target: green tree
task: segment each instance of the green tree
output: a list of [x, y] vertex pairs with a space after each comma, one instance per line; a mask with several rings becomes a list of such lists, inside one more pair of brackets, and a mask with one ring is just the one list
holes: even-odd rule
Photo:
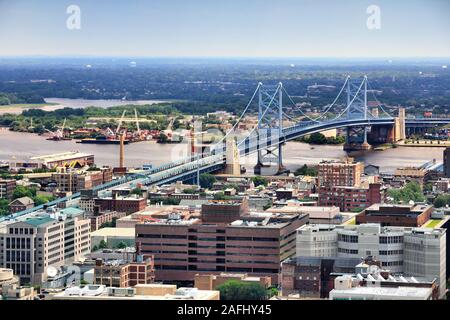
[[268, 180], [265, 178], [260, 176], [256, 176], [252, 178], [252, 182], [254, 183], [255, 187], [257, 187], [261, 185], [266, 186], [268, 185]]
[[202, 174], [201, 174], [199, 178], [200, 182], [200, 186], [203, 188], [209, 189], [212, 188], [213, 184], [217, 181], [214, 175], [206, 173]]
[[388, 192], [389, 197], [393, 198], [394, 202], [398, 203], [401, 202], [406, 203], [410, 201], [419, 202], [421, 202], [425, 201], [425, 196], [424, 196], [419, 184], [416, 182], [408, 182], [403, 188], [399, 189], [389, 189]]
[[27, 197], [34, 198], [36, 195], [36, 189], [34, 188], [29, 188], [22, 186], [16, 186], [16, 187], [13, 193], [13, 199], [15, 199], [23, 197]]
[[9, 201], [6, 199], [0, 199], [0, 216], [8, 215], [9, 213], [9, 209], [8, 204], [9, 206]]
[[220, 292], [220, 296], [222, 300], [263, 300], [267, 299], [268, 293], [262, 285], [258, 283], [251, 283], [240, 281], [234, 280], [230, 280], [218, 286], [217, 288]]
[[440, 208], [444, 207], [448, 205], [450, 205], [450, 194], [443, 194], [445, 195], [440, 195], [435, 198], [434, 203], [433, 203], [436, 208]]
[[98, 246], [99, 249], [106, 249], [108, 247], [106, 241], [102, 240], [101, 240]]
[[139, 187], [134, 188], [131, 192], [131, 194], [135, 194], [141, 196], [143, 195], [143, 190]]
[[119, 249], [124, 249], [128, 247], [127, 243], [123, 241], [121, 241], [116, 247]]
[[323, 134], [319, 133], [312, 133], [309, 139], [309, 143], [312, 144], [316, 144], [320, 145], [325, 144], [327, 143], [327, 139]]
[[314, 168], [308, 167], [305, 163], [301, 168], [297, 169], [294, 174], [296, 176], [317, 176], [318, 174], [318, 172], [316, 168]]

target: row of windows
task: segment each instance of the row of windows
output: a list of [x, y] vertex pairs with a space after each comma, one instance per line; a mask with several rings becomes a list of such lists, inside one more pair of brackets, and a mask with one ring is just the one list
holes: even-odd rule
[[403, 250], [389, 250], [387, 251], [380, 251], [379, 254], [382, 255], [401, 255], [403, 254]]
[[351, 254], [358, 254], [358, 250], [348, 249], [342, 248], [338, 248], [338, 252], [340, 253]]
[[391, 261], [387, 262], [382, 262], [382, 266], [401, 266], [403, 265], [403, 261]]
[[340, 241], [352, 243], [358, 243], [358, 236], [354, 235], [352, 235], [338, 234], [338, 241]]
[[10, 228], [9, 231], [10, 234], [24, 234], [29, 235], [27, 234], [32, 234], [34, 233], [34, 229], [30, 228]]
[[403, 236], [383, 236], [379, 238], [380, 243], [384, 244], [399, 243], [403, 243]]

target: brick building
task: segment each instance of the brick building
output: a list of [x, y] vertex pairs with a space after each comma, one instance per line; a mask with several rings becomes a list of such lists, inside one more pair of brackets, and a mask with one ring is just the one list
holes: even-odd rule
[[361, 184], [361, 176], [364, 171], [364, 164], [360, 162], [354, 162], [352, 158], [348, 158], [341, 162], [331, 161], [325, 161], [321, 162], [318, 166], [318, 180], [319, 186], [345, 186], [349, 187], [358, 186]]
[[57, 189], [62, 192], [78, 192], [84, 189], [91, 189], [99, 185], [112, 181], [112, 169], [107, 167], [92, 171], [83, 171], [69, 170], [65, 168], [61, 168], [59, 172], [53, 173], [51, 177], [53, 181], [55, 181], [57, 185]]
[[280, 266], [280, 262], [295, 254], [295, 243], [296, 229], [308, 222], [308, 214], [275, 214], [261, 213], [243, 214], [236, 219], [236, 214], [244, 204], [230, 203], [231, 209], [224, 209], [211, 211], [212, 206], [206, 207], [207, 215], [172, 215], [168, 219], [150, 220], [144, 223], [136, 223], [136, 243], [140, 243], [142, 247], [142, 255], [155, 255], [155, 272], [157, 281], [183, 281], [193, 283], [196, 274], [245, 273], [252, 276], [270, 276], [273, 284], [277, 284]]
[[380, 183], [371, 183], [367, 186], [325, 186], [319, 187], [318, 193], [319, 195], [319, 200], [318, 204], [321, 206], [334, 206], [339, 207], [341, 211], [346, 212], [361, 210], [368, 207], [373, 204], [383, 202], [383, 197]]
[[101, 259], [97, 259], [94, 269], [94, 284], [103, 285], [110, 287], [128, 288], [140, 284], [150, 284], [154, 282], [154, 261], [152, 257], [150, 257], [141, 262], [127, 262], [119, 260], [105, 261]]
[[100, 211], [110, 211], [125, 212], [129, 214], [140, 211], [145, 209], [147, 205], [147, 199], [143, 197], [135, 196], [125, 197], [121, 197], [115, 196], [117, 197], [94, 198], [94, 206], [98, 206]]
[[10, 179], [0, 179], [0, 199], [11, 199], [13, 195], [13, 193], [16, 187], [16, 180]]
[[433, 211], [433, 207], [428, 205], [400, 205], [374, 204], [363, 211], [363, 212], [356, 216], [356, 224], [374, 223], [378, 223], [384, 226], [422, 227], [430, 218]]

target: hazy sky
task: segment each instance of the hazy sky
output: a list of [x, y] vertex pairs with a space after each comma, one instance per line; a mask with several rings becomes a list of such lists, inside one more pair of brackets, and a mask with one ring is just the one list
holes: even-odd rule
[[[0, 0], [0, 55], [77, 55], [120, 56], [282, 57], [450, 57], [450, 1], [446, 0], [146, 0]], [[70, 30], [65, 26], [69, 15], [65, 12], [69, 5], [78, 5], [81, 10], [81, 30]], [[365, 11], [369, 5], [378, 5], [381, 10], [381, 30], [369, 30], [366, 24], [369, 14]]]

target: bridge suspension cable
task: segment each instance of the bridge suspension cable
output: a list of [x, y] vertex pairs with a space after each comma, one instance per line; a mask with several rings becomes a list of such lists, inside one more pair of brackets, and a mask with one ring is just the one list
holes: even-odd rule
[[[313, 119], [307, 115], [299, 108], [298, 109], [302, 114], [303, 115], [310, 120], [316, 122], [324, 117], [328, 112], [336, 103], [344, 91], [347, 84], [351, 76], [347, 76], [344, 83], [335, 99], [334, 100], [319, 116]], [[283, 89], [286, 94], [293, 105], [296, 106], [295, 102], [293, 100], [284, 88]], [[292, 117], [288, 117], [293, 120]]]
[[353, 98], [344, 110], [337, 116], [331, 120], [329, 121], [333, 121], [339, 119], [352, 105], [358, 96], [367, 78], [365, 78], [361, 83], [361, 84], [358, 89]]
[[211, 150], [211, 152], [215, 150], [217, 146], [223, 142], [228, 136], [229, 134], [235, 130], [237, 126], [244, 116], [249, 108], [262, 84], [263, 83], [259, 82], [257, 87], [254, 92], [250, 100], [247, 105], [244, 109], [237, 121], [233, 126], [225, 135], [220, 141], [215, 144]]
[[279, 90], [283, 88], [283, 86], [279, 83], [269, 103], [265, 109], [263, 113], [259, 119], [256, 125], [248, 135], [237, 144], [238, 147], [257, 130], [261, 121], [265, 116], [267, 112], [272, 104]]
[[391, 116], [382, 106], [381, 102], [377, 99], [375, 94], [374, 91], [374, 90], [370, 84], [370, 83], [367, 78], [367, 81], [366, 79], [369, 89], [370, 89], [375, 100], [378, 104], [378, 105], [383, 112], [385, 114], [389, 117], [391, 117]]

